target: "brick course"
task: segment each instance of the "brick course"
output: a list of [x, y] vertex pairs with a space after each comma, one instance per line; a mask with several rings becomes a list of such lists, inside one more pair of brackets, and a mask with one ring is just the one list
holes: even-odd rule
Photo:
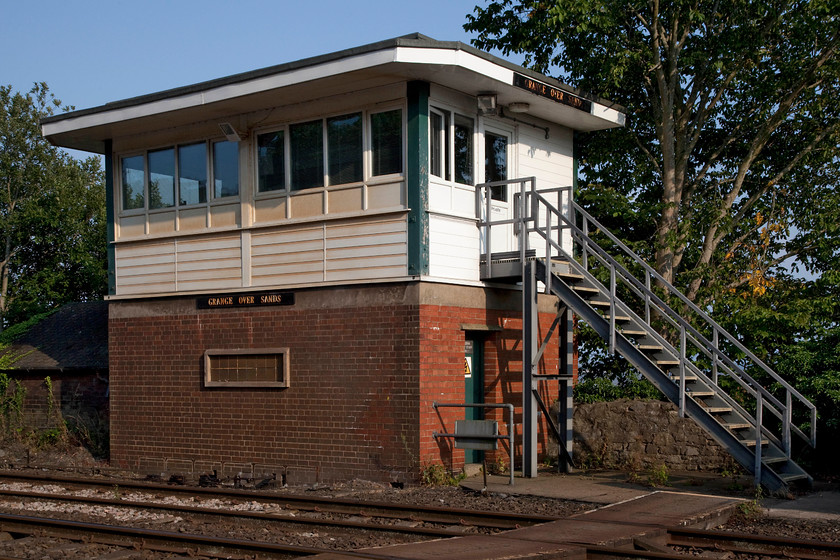
[[[191, 299], [147, 302], [112, 302], [109, 329], [111, 391], [111, 459], [114, 464], [133, 469], [158, 457], [173, 464], [175, 460], [206, 464], [253, 463], [277, 465], [320, 481], [355, 478], [416, 482], [423, 464], [438, 463], [457, 469], [463, 465], [463, 451], [451, 449], [451, 441], [434, 441], [432, 431], [451, 431], [462, 409], [433, 409], [432, 401], [464, 402], [464, 324], [501, 328], [485, 338], [485, 385], [487, 402], [511, 402], [521, 407], [521, 319], [519, 309], [422, 304], [416, 284], [299, 291], [295, 306], [197, 311]], [[203, 352], [207, 349], [289, 347], [290, 351], [290, 388], [205, 388], [203, 384]], [[557, 368], [557, 346], [550, 345], [545, 367]], [[546, 386], [544, 398], [551, 403], [557, 390]], [[541, 320], [541, 331], [546, 332], [552, 317]], [[490, 412], [504, 424], [508, 417]]]

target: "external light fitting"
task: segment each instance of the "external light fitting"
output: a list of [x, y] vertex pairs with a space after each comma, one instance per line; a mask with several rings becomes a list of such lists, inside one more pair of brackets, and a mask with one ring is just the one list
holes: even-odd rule
[[530, 104], [526, 102], [515, 102], [514, 103], [510, 103], [507, 107], [510, 112], [516, 114], [527, 113], [530, 108]]
[[477, 104], [478, 112], [482, 115], [494, 115], [497, 111], [497, 95], [494, 93], [485, 93], [477, 95]]
[[242, 140], [239, 134], [229, 122], [223, 122], [218, 124], [222, 132], [228, 141], [233, 142], [238, 142]]

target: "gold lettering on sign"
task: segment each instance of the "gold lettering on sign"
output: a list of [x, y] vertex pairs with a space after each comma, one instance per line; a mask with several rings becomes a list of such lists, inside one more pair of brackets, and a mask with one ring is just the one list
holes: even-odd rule
[[568, 106], [585, 111], [591, 111], [591, 102], [566, 91], [560, 89], [519, 74], [514, 73], [513, 85], [529, 91], [538, 95]]
[[295, 297], [294, 292], [283, 292], [281, 293], [253, 293], [226, 295], [207, 296], [196, 300], [197, 308], [202, 309], [236, 307], [252, 307], [264, 305], [294, 305]]

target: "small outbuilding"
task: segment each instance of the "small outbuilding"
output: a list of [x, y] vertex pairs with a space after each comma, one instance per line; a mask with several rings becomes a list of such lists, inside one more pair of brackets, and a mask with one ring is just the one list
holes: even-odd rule
[[[2, 349], [4, 366], [2, 372], [9, 385], [6, 390], [11, 402], [19, 384], [21, 391], [20, 411], [6, 411], [9, 421], [19, 422], [26, 431], [32, 430], [38, 436], [46, 431], [63, 428], [62, 424], [82, 428], [93, 438], [107, 434], [109, 374], [108, 365], [108, 303], [103, 301], [67, 303], [29, 327]], [[91, 429], [102, 434], [91, 434]], [[11, 418], [19, 413], [20, 418]]]

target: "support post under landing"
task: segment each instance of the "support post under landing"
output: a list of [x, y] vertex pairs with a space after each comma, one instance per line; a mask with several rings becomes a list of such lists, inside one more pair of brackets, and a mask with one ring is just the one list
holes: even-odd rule
[[535, 264], [527, 260], [524, 266], [523, 283], [523, 378], [522, 382], [523, 410], [522, 422], [523, 430], [523, 477], [536, 477], [538, 464], [537, 456], [538, 428], [538, 405], [533, 390], [536, 382], [533, 377], [536, 372], [536, 365], [534, 358], [539, 348], [538, 331], [538, 317], [537, 292]]
[[574, 349], [573, 330], [573, 313], [568, 307], [561, 318], [560, 329], [560, 347], [559, 390], [558, 399], [559, 403], [558, 418], [558, 425], [562, 440], [558, 442], [558, 446], [565, 448], [565, 454], [558, 448], [558, 469], [562, 472], [570, 473], [573, 469], [573, 415], [574, 411], [573, 404]]

